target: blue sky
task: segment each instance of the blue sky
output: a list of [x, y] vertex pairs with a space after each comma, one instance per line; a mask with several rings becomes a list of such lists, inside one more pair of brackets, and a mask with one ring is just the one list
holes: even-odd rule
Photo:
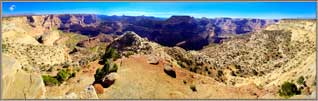
[[221, 17], [244, 18], [262, 18], [266, 19], [295, 18], [315, 18], [316, 14], [316, 2], [3, 2], [2, 15], [23, 14], [70, 14], [74, 13], [79, 14], [93, 14], [116, 15], [127, 15], [136, 16], [143, 15], [148, 16], [165, 17], [169, 17], [172, 15], [188, 15], [200, 18], [201, 17], [206, 17], [210, 18]]

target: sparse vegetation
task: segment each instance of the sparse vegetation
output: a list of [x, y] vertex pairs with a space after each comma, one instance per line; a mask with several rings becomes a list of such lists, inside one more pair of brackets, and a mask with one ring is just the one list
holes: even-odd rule
[[2, 52], [8, 51], [7, 50], [7, 45], [6, 44], [2, 44]]
[[104, 61], [105, 61], [109, 59], [112, 59], [114, 61], [120, 58], [120, 56], [116, 49], [112, 48], [108, 48], [105, 53], [104, 58], [103, 57]]
[[281, 88], [278, 93], [279, 93], [279, 95], [283, 97], [288, 98], [295, 95], [300, 94], [300, 92], [295, 84], [290, 82], [285, 82], [281, 87]]
[[190, 89], [194, 92], [197, 92], [196, 86], [194, 85], [190, 85]]
[[66, 46], [70, 48], [72, 50], [75, 48], [77, 43], [81, 40], [87, 39], [88, 37], [84, 35], [73, 33], [69, 33], [61, 31], [59, 31], [61, 37], [65, 37], [69, 39], [64, 42]]
[[129, 56], [134, 54], [134, 52], [132, 51], [127, 51], [126, 54], [124, 54], [125, 57], [129, 57]]
[[118, 68], [118, 65], [116, 64], [114, 64], [112, 68], [111, 68], [109, 72], [111, 73], [112, 72], [117, 72]]
[[95, 80], [96, 81], [101, 80], [103, 77], [112, 72], [117, 72], [118, 68], [118, 65], [116, 64], [113, 65], [111, 69], [111, 67], [109, 61], [106, 61], [103, 68], [101, 69], [97, 69], [95, 75], [94, 74]]
[[187, 84], [187, 81], [185, 80], [182, 81], [184, 82], [182, 83]]
[[63, 69], [60, 71], [59, 71], [56, 78], [61, 82], [66, 81], [71, 75], [72, 74], [67, 71]]
[[302, 76], [300, 76], [297, 81], [297, 84], [302, 85], [306, 84], [305, 83], [305, 78]]
[[60, 84], [60, 83], [55, 77], [48, 75], [42, 75], [42, 77], [43, 81], [46, 86], [52, 86]]
[[56, 76], [44, 75], [42, 75], [43, 81], [44, 82], [46, 86], [52, 86], [62, 84], [62, 83], [70, 78], [75, 77], [76, 75], [76, 73], [74, 72], [72, 73], [69, 71], [63, 69], [59, 71]]
[[106, 61], [103, 68], [101, 69], [97, 69], [95, 75], [94, 74], [95, 80], [96, 81], [101, 80], [105, 75], [109, 73], [109, 71], [110, 65], [108, 61]]

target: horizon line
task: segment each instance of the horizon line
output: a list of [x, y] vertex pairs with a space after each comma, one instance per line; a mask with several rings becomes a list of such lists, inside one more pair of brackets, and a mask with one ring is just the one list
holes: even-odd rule
[[313, 18], [309, 17], [308, 18], [304, 17], [292, 18], [265, 18], [249, 17], [230, 17], [226, 16], [210, 17], [197, 17], [189, 15], [181, 14], [171, 15], [168, 17], [163, 17], [151, 15], [127, 15], [123, 14], [121, 15], [115, 14], [111, 15], [107, 14], [88, 13], [43, 13], [39, 14], [35, 13], [26, 13], [24, 14], [2, 14], [1, 18], [2, 17], [9, 17], [26, 16], [33, 16], [50, 15], [95, 15], [112, 16], [120, 16], [137, 17], [143, 17], [141, 16], [148, 17], [162, 18], [166, 18], [167, 19], [172, 17], [173, 16], [189, 16], [197, 19], [204, 18], [212, 19], [219, 18], [223, 18], [240, 19], [271, 19], [275, 20], [288, 19], [317, 19], [317, 17]]

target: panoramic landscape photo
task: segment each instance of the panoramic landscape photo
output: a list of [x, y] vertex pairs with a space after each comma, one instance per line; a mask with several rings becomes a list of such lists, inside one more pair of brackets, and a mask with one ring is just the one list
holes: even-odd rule
[[2, 2], [1, 34], [1, 95], [2, 99], [315, 99], [317, 94], [316, 61], [316, 2]]

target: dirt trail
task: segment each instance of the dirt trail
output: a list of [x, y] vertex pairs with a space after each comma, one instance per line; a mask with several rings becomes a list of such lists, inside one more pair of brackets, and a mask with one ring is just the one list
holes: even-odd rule
[[[214, 79], [197, 74], [193, 73], [181, 68], [174, 66], [176, 73], [177, 77], [173, 78], [168, 75], [164, 73], [164, 61], [160, 61], [158, 65], [152, 65], [147, 63], [147, 57], [143, 56], [134, 55], [130, 57], [116, 61], [118, 64], [123, 63], [119, 66], [118, 73], [119, 77], [113, 85], [108, 88], [105, 88], [104, 94], [98, 95], [100, 99], [159, 99], [169, 99], [173, 98], [178, 99], [182, 99], [186, 98], [191, 99], [195, 99], [199, 98], [202, 99], [211, 98], [215, 99], [220, 98], [257, 98], [257, 94], [260, 94], [261, 90], [257, 89], [256, 86], [247, 86], [239, 88], [231, 86], [226, 86], [222, 84], [216, 82]], [[197, 91], [192, 91], [189, 86], [194, 84]]]

